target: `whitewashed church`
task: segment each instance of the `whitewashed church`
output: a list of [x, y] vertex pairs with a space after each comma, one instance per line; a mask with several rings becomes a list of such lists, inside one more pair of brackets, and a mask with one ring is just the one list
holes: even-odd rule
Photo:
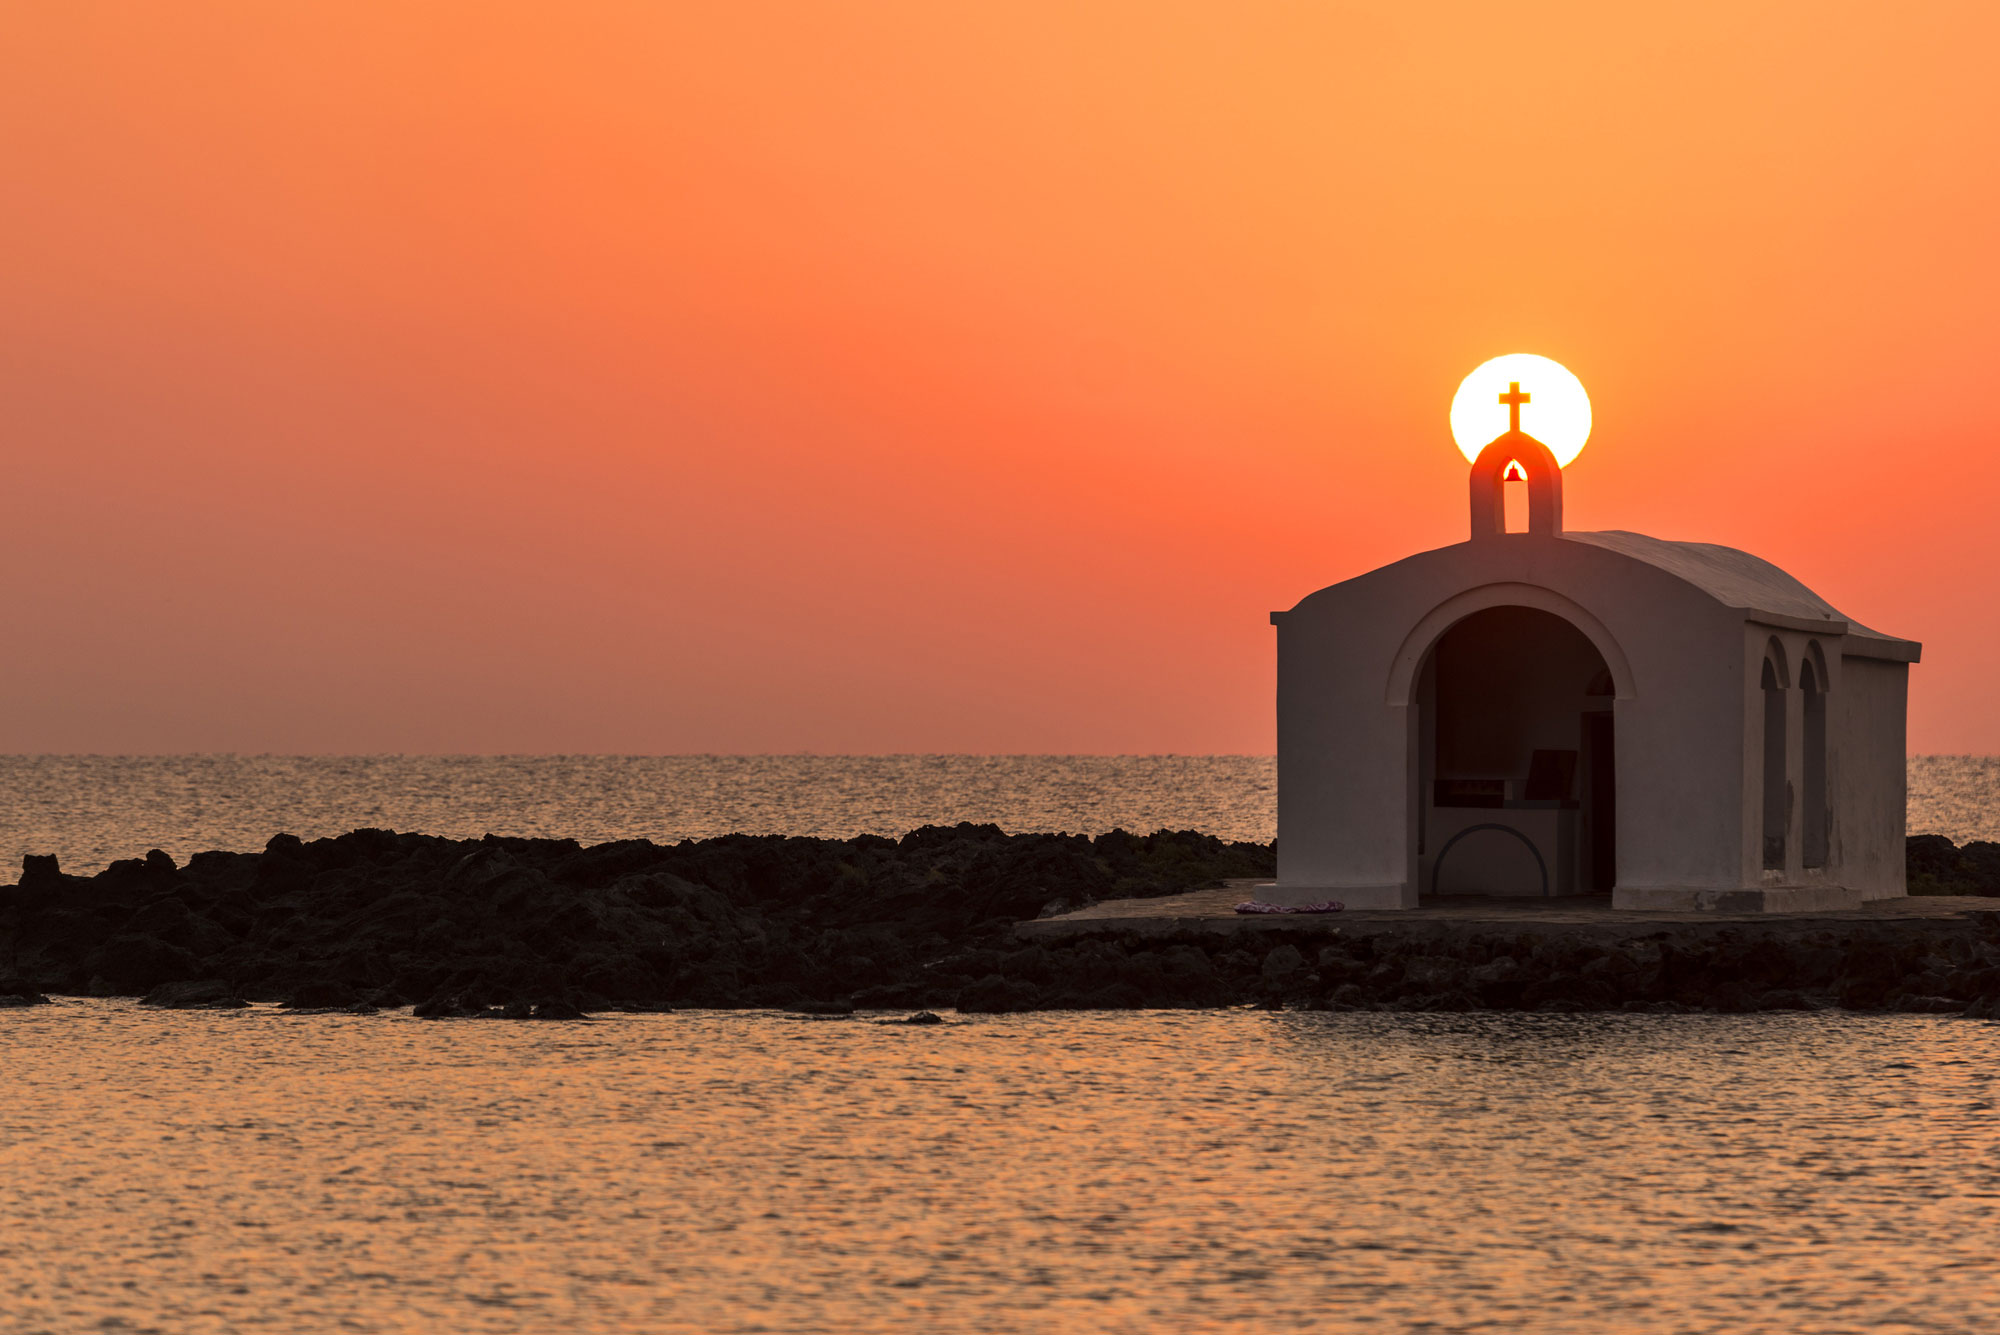
[[[1485, 446], [1470, 469], [1471, 531], [1467, 542], [1419, 554], [1315, 592], [1272, 618], [1278, 637], [1278, 882], [1264, 896], [1289, 905], [1336, 898], [1351, 909], [1413, 908], [1441, 897], [1608, 895], [1620, 910], [1819, 911], [1904, 895], [1906, 678], [1921, 646], [1854, 623], [1782, 570], [1738, 549], [1619, 532], [1565, 532], [1561, 467], [1549, 447], [1520, 429], [1521, 405], [1532, 400], [1514, 383], [1509, 429]], [[1526, 532], [1505, 531], [1505, 477], [1528, 491]]]

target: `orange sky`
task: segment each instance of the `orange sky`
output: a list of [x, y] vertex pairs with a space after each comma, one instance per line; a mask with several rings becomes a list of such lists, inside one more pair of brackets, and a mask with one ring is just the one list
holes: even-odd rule
[[6, 208], [0, 210], [0, 420], [7, 448], [0, 751], [1270, 751], [1274, 608], [1392, 558], [1465, 536], [1465, 468], [1445, 425], [1456, 381], [1485, 357], [1525, 349], [1563, 360], [1592, 392], [1596, 433], [1567, 476], [1567, 523], [1738, 545], [1783, 565], [1857, 619], [1927, 644], [1912, 680], [1911, 749], [2000, 753], [1995, 353], [2000, 353], [2000, 11], [1987, 4], [1560, 4], [658, 3], [65, 0], [0, 8]]

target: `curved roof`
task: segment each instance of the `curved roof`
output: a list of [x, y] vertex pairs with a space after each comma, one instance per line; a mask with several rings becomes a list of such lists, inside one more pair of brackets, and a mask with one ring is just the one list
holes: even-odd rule
[[1799, 630], [1823, 629], [1870, 642], [1875, 655], [1910, 662], [1917, 661], [1921, 645], [1879, 632], [1850, 619], [1781, 568], [1741, 550], [1713, 544], [1669, 541], [1631, 532], [1563, 532], [1560, 539], [1593, 545], [1651, 565], [1703, 590], [1719, 602], [1761, 620]]

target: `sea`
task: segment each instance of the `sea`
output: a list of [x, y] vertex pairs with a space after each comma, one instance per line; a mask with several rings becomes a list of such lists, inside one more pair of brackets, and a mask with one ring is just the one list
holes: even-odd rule
[[[0, 857], [55, 853], [65, 871], [87, 873], [158, 847], [179, 860], [204, 849], [255, 851], [280, 831], [310, 839], [370, 827], [470, 838], [494, 834], [577, 839], [586, 844], [629, 837], [671, 842], [740, 832], [842, 838], [865, 833], [895, 836], [927, 824], [994, 823], [1011, 832], [1194, 829], [1232, 840], [1271, 841], [1276, 835], [1276, 768], [1270, 756], [889, 755], [877, 756], [348, 756], [184, 755], [180, 756], [0, 756]], [[1909, 758], [1908, 830], [1966, 840], [2000, 840], [2000, 757], [1931, 755]]]
[[[2000, 1322], [2000, 1024], [1935, 1015], [1331, 1014], [1242, 1010], [945, 1016], [937, 1027], [765, 1012], [701, 1012], [520, 1024], [280, 1011], [150, 1012], [125, 999], [56, 997], [55, 1005], [0, 1011], [0, 1335], [271, 1332], [703, 1332], [1232, 1332], [1301, 1331], [1966, 1335]], [[679, 839], [736, 830], [839, 835], [976, 819], [1015, 829], [1199, 828], [1234, 838], [1271, 838], [1273, 768], [1260, 757], [60, 758], [0, 761], [0, 846], [58, 855], [75, 871], [144, 849], [256, 848], [280, 828], [309, 838], [363, 825], [442, 832]], [[1911, 760], [1911, 831], [1995, 839], [2000, 760], [1925, 756]]]

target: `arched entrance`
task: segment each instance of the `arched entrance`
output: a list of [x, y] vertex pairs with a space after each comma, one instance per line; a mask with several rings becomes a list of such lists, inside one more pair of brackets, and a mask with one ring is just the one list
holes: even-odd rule
[[1616, 877], [1615, 690], [1612, 672], [1592, 638], [1564, 617], [1538, 607], [1504, 604], [1477, 609], [1453, 623], [1431, 646], [1418, 673], [1415, 688], [1417, 856], [1420, 898], [1472, 895], [1535, 898], [1611, 892]]

